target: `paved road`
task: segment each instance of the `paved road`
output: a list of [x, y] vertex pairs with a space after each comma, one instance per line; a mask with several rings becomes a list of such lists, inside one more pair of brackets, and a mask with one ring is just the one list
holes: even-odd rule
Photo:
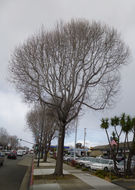
[[23, 163], [23, 159], [24, 160], [28, 159], [28, 156], [24, 156], [22, 157], [18, 157], [17, 160], [15, 160], [7, 159], [6, 157], [4, 165], [1, 167], [0, 168], [0, 190], [19, 190], [20, 186], [27, 169], [27, 167], [24, 163], [24, 166], [23, 164], [19, 164], [19, 163]]

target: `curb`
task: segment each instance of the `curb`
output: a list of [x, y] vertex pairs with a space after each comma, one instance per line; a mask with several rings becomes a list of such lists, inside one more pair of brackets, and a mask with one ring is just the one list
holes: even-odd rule
[[34, 166], [34, 162], [33, 160], [31, 169], [30, 182], [30, 186], [34, 185], [33, 184], [33, 178]]
[[33, 161], [32, 159], [32, 162], [30, 166], [28, 166], [28, 168], [25, 174], [21, 184], [19, 190], [29, 190], [30, 188], [32, 175]]
[[25, 174], [21, 184], [19, 190], [28, 190], [29, 188], [29, 178], [31, 171], [31, 167], [28, 167], [28, 168]]

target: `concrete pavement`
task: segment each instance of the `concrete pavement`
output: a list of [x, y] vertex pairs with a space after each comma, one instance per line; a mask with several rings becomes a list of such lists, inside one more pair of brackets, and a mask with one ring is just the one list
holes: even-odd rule
[[28, 155], [24, 156], [24, 157], [19, 163], [18, 161], [18, 165], [23, 166], [27, 166], [27, 170], [25, 174], [21, 184], [19, 190], [25, 190], [29, 189], [30, 180], [31, 174], [31, 168], [33, 159], [33, 155]]
[[72, 190], [124, 190], [124, 188], [97, 177], [92, 175], [88, 173], [65, 164], [63, 165], [64, 169], [64, 177], [60, 178], [55, 178], [49, 174], [53, 174], [54, 171], [55, 161], [54, 159], [50, 159], [48, 161], [50, 162], [46, 163], [40, 163], [40, 167], [39, 168], [35, 168], [34, 171], [33, 175], [34, 179], [33, 185], [31, 186], [30, 190], [70, 190], [74, 189]]

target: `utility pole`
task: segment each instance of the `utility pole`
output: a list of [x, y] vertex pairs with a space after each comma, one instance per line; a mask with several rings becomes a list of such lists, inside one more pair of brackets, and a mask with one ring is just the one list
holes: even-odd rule
[[84, 154], [86, 157], [85, 146], [86, 134], [86, 128], [84, 128]]
[[76, 149], [77, 137], [77, 130], [78, 120], [77, 118], [76, 122], [75, 126], [76, 124], [75, 129], [75, 141], [74, 154], [74, 161], [76, 158]]

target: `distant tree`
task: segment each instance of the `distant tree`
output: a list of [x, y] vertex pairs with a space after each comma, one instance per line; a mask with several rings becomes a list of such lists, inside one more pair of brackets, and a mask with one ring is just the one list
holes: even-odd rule
[[5, 128], [0, 128], [0, 145], [4, 148], [6, 148], [8, 144], [9, 140], [9, 136], [8, 133]]
[[73, 20], [67, 24], [62, 23], [58, 23], [54, 30], [48, 32], [42, 29], [40, 33], [30, 38], [22, 45], [16, 48], [12, 57], [10, 64], [10, 76], [17, 89], [23, 94], [26, 101], [29, 102], [41, 102], [51, 106], [56, 110], [59, 121], [59, 128], [58, 151], [55, 171], [55, 175], [63, 175], [63, 156], [65, 132], [66, 126], [77, 117], [82, 107], [86, 106], [94, 110], [101, 110], [112, 105], [114, 101], [119, 88], [120, 75], [119, 70], [126, 62], [129, 55], [129, 51], [125, 44], [124, 44], [116, 30], [105, 25], [95, 22], [90, 23], [88, 20]]
[[57, 129], [58, 131], [57, 122], [57, 121], [55, 113], [48, 107], [44, 108], [44, 110], [41, 106], [37, 106], [37, 104], [27, 115], [27, 123], [29, 127], [33, 133], [34, 137], [35, 137], [35, 141], [38, 145], [38, 149], [42, 150], [45, 154], [44, 157], [44, 161], [47, 161], [47, 155], [50, 149], [50, 145], [52, 140], [55, 138], [55, 133]]
[[18, 139], [18, 137], [14, 135], [15, 136], [9, 136], [8, 138], [9, 140], [8, 141], [10, 145], [11, 149], [16, 149], [19, 144]]
[[82, 148], [82, 143], [76, 143], [76, 148]]

